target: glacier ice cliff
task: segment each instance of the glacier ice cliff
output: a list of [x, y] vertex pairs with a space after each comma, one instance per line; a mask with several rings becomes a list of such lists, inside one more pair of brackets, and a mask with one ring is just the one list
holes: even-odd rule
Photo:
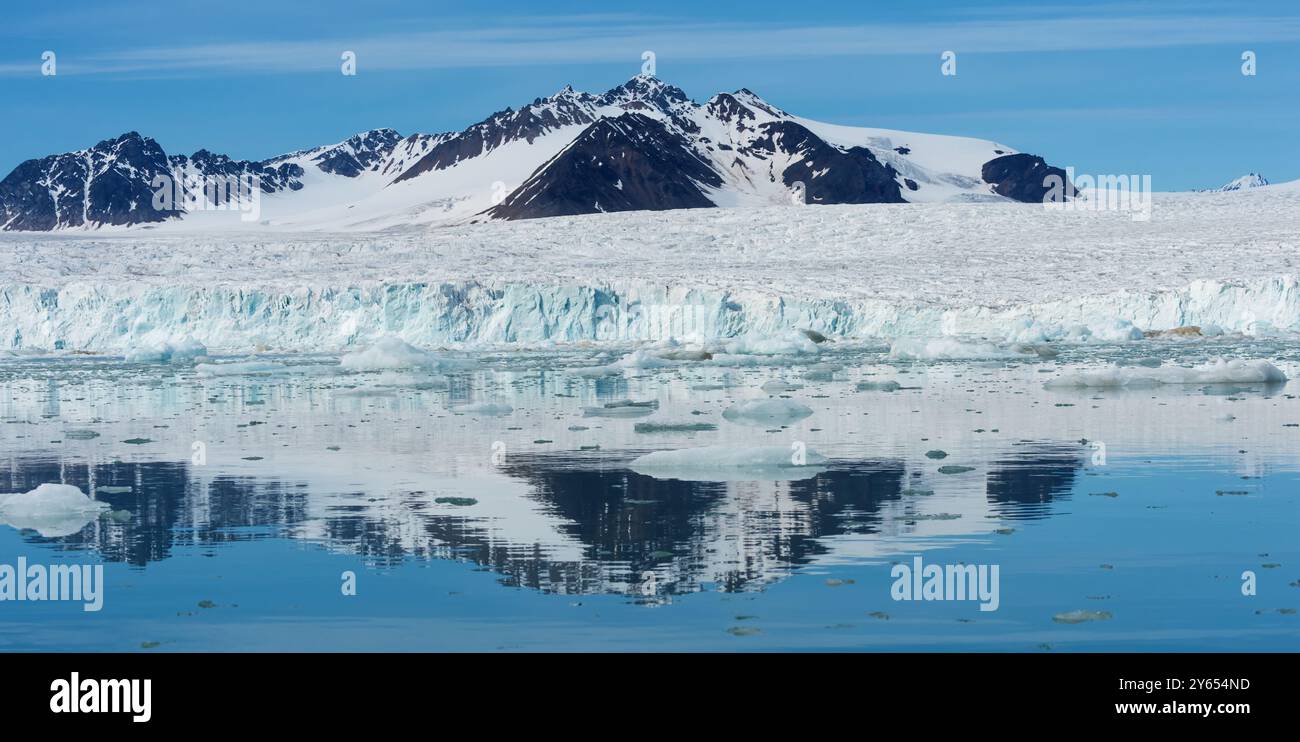
[[189, 335], [214, 349], [246, 349], [260, 345], [284, 351], [334, 351], [368, 344], [387, 334], [421, 346], [521, 343], [657, 341], [672, 337], [709, 340], [810, 329], [838, 338], [964, 335], [1002, 340], [1032, 334], [1044, 340], [1078, 337], [1081, 325], [1104, 339], [1119, 319], [1143, 330], [1164, 330], [1187, 325], [1215, 325], [1231, 332], [1300, 331], [1300, 281], [1288, 275], [1239, 281], [1200, 280], [1182, 288], [1159, 291], [1123, 291], [1037, 303], [955, 304], [894, 299], [802, 297], [755, 289], [732, 290], [635, 282], [578, 284], [478, 281], [377, 283], [363, 286], [267, 287], [162, 285], [74, 282], [54, 289], [17, 283], [0, 287], [0, 348], [119, 351], [176, 341]]

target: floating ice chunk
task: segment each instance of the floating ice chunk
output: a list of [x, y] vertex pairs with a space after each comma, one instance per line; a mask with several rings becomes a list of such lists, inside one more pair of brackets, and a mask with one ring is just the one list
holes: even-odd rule
[[126, 361], [132, 363], [177, 363], [187, 361], [206, 356], [208, 352], [207, 346], [188, 335], [175, 342], [165, 342], [156, 345], [142, 346], [129, 351], [125, 357]]
[[802, 384], [773, 379], [766, 382], [760, 386], [763, 391], [772, 394], [792, 391], [796, 391], [803, 388]]
[[889, 353], [890, 358], [905, 360], [973, 360], [996, 359], [1022, 359], [1036, 357], [1036, 353], [1002, 346], [991, 342], [967, 340], [954, 337], [924, 338], [905, 337], [894, 340]]
[[731, 422], [750, 425], [785, 424], [799, 421], [813, 414], [813, 409], [793, 400], [783, 399], [764, 399], [762, 400], [751, 400], [734, 404], [723, 411], [723, 417]]
[[678, 365], [676, 361], [665, 358], [658, 354], [652, 349], [647, 348], [634, 351], [613, 364], [615, 367], [629, 369], [648, 369], [668, 367]]
[[651, 414], [659, 408], [658, 400], [640, 401], [622, 400], [607, 403], [599, 407], [583, 407], [583, 417], [603, 417], [624, 418], [645, 416]]
[[45, 483], [26, 493], [0, 494], [0, 520], [17, 529], [32, 529], [46, 537], [56, 537], [70, 535], [79, 531], [102, 512], [109, 508], [108, 504], [92, 500], [77, 487], [63, 484]]
[[1270, 362], [1264, 360], [1220, 359], [1193, 368], [1179, 367], [1139, 368], [1114, 366], [1101, 370], [1064, 375], [1046, 383], [1045, 388], [1096, 388], [1141, 387], [1182, 384], [1247, 383], [1286, 383], [1287, 376]]
[[1073, 610], [1054, 614], [1052, 620], [1057, 623], [1068, 624], [1076, 624], [1093, 621], [1109, 620], [1113, 618], [1113, 614], [1107, 611]]
[[453, 412], [464, 414], [476, 414], [494, 416], [503, 416], [513, 413], [513, 407], [509, 404], [493, 402], [479, 402], [460, 405], [451, 408]]
[[634, 425], [634, 432], [642, 434], [714, 431], [718, 426], [713, 423], [701, 422], [639, 422]]
[[732, 447], [727, 446], [708, 446], [696, 448], [653, 452], [640, 457], [628, 464], [631, 471], [658, 478], [691, 481], [738, 481], [807, 479], [821, 472], [826, 461], [825, 457], [813, 451], [785, 446]]
[[381, 338], [365, 350], [344, 355], [340, 362], [340, 366], [347, 370], [360, 372], [399, 369], [426, 368], [437, 368], [441, 360], [434, 354], [415, 347], [392, 335]]
[[856, 386], [857, 391], [874, 391], [893, 392], [902, 388], [901, 384], [894, 380], [887, 380], [883, 381], [865, 381], [859, 382]]
[[664, 347], [656, 347], [642, 348], [632, 352], [612, 363], [601, 366], [582, 367], [569, 369], [569, 373], [588, 378], [596, 378], [618, 375], [629, 369], [653, 369], [680, 366], [683, 362], [697, 360], [710, 360], [713, 355], [706, 350], [681, 348], [674, 343]]
[[657, 354], [660, 358], [672, 361], [702, 361], [711, 360], [713, 356], [712, 352], [701, 348], [679, 348], [670, 350], [661, 351]]
[[792, 331], [773, 336], [766, 336], [751, 334], [723, 342], [723, 347], [726, 353], [732, 355], [786, 355], [815, 354], [820, 351], [818, 344], [805, 333], [798, 331]]
[[608, 402], [603, 405], [604, 408], [639, 408], [658, 409], [659, 405], [658, 400], [635, 401], [633, 400], [617, 400], [619, 401]]

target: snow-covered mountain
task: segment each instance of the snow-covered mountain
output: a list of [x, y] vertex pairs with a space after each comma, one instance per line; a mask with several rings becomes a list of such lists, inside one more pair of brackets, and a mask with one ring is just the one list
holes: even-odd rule
[[1254, 173], [1249, 173], [1234, 180], [1215, 190], [1219, 192], [1225, 192], [1245, 190], [1269, 185], [1269, 181], [1261, 175]]
[[459, 132], [403, 136], [388, 128], [361, 133], [342, 142], [254, 162], [205, 151], [168, 157], [156, 141], [132, 132], [84, 150], [23, 162], [0, 183], [0, 227], [10, 231], [146, 225], [166, 229], [249, 227], [228, 212], [165, 210], [154, 205], [155, 177], [168, 176], [187, 189], [201, 190], [211, 179], [255, 176], [260, 184], [260, 227], [302, 230], [373, 230], [404, 226], [519, 219], [619, 211], [746, 206], [999, 200], [1041, 201], [1047, 174], [1066, 175], [1040, 158], [986, 140], [824, 124], [787, 113], [748, 90], [718, 94], [698, 105], [681, 90], [651, 76], [640, 75], [598, 96], [566, 88], [518, 108], [498, 112]]

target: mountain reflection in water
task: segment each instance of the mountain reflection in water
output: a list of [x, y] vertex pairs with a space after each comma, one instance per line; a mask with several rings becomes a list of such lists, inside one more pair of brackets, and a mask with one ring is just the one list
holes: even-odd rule
[[[358, 555], [377, 568], [409, 560], [449, 559], [478, 565], [497, 573], [503, 585], [567, 594], [634, 593], [647, 580], [655, 581], [657, 595], [683, 594], [709, 589], [731, 592], [757, 590], [834, 550], [834, 537], [872, 538], [882, 534], [906, 537], [917, 524], [908, 517], [907, 499], [919, 497], [908, 482], [918, 474], [902, 459], [835, 461], [810, 478], [796, 481], [695, 482], [653, 478], [627, 470], [628, 453], [572, 452], [513, 455], [497, 475], [526, 485], [525, 505], [558, 523], [554, 537], [544, 540], [527, 531], [513, 532], [510, 512], [483, 517], [472, 507], [444, 507], [431, 492], [415, 491], [377, 496], [363, 492], [313, 493], [306, 483], [251, 476], [206, 476], [186, 462], [70, 463], [44, 458], [14, 458], [0, 475], [0, 492], [25, 492], [46, 481], [74, 484], [112, 507], [115, 516], [90, 519], [77, 534], [54, 538], [24, 531], [25, 540], [50, 549], [93, 549], [103, 560], [141, 566], [172, 557], [179, 548], [214, 549], [230, 542], [263, 538], [292, 538], [318, 543], [333, 551]], [[993, 518], [1047, 518], [1052, 501], [1067, 495], [1087, 457], [1083, 446], [1071, 444], [1022, 444], [1020, 453], [990, 462], [983, 485]], [[982, 527], [970, 521], [967, 532]]]

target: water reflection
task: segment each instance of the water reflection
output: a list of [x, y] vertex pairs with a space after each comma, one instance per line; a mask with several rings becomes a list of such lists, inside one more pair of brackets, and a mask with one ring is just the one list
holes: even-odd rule
[[1086, 452], [1081, 450], [1082, 446], [1036, 444], [1010, 456], [990, 462], [986, 483], [987, 498], [995, 513], [1000, 517], [1008, 519], [1037, 519], [1051, 515], [1050, 504], [1055, 500], [1068, 498], [1078, 473], [1086, 460]]
[[170, 557], [180, 546], [210, 546], [267, 535], [266, 527], [290, 525], [304, 520], [308, 495], [305, 486], [248, 477], [220, 477], [201, 483], [195, 480], [188, 464], [175, 462], [72, 464], [44, 459], [16, 459], [8, 470], [0, 473], [0, 492], [24, 492], [48, 481], [74, 485], [107, 503], [120, 517], [107, 516], [93, 519], [75, 534], [59, 538], [32, 536], [30, 540], [57, 548], [93, 549], [105, 560], [141, 566]]
[[[902, 459], [834, 461], [816, 475], [797, 481], [700, 482], [658, 479], [627, 470], [630, 453], [595, 452], [515, 455], [495, 475], [502, 484], [524, 485], [520, 503], [484, 517], [473, 506], [450, 507], [438, 502], [438, 492], [416, 490], [378, 497], [363, 491], [314, 494], [306, 483], [251, 476], [208, 476], [185, 462], [68, 464], [44, 458], [15, 458], [0, 476], [0, 491], [22, 492], [48, 481], [74, 484], [110, 505], [115, 514], [93, 520], [75, 534], [56, 538], [25, 532], [26, 541], [58, 549], [94, 549], [103, 559], [141, 566], [171, 557], [181, 547], [213, 548], [235, 541], [273, 537], [307, 540], [380, 566], [407, 560], [447, 559], [476, 564], [497, 574], [503, 584], [554, 593], [640, 593], [649, 581], [660, 596], [707, 590], [742, 591], [759, 589], [835, 550], [835, 537], [906, 536], [931, 523], [917, 516], [919, 504], [931, 494], [908, 487], [921, 473]], [[1078, 444], [1034, 444], [987, 466], [986, 501], [998, 518], [1041, 518], [1051, 514], [1050, 502], [1065, 497], [1086, 457]], [[525, 526], [538, 510], [557, 526], [548, 532]], [[959, 526], [966, 533], [991, 527], [974, 516]]]

